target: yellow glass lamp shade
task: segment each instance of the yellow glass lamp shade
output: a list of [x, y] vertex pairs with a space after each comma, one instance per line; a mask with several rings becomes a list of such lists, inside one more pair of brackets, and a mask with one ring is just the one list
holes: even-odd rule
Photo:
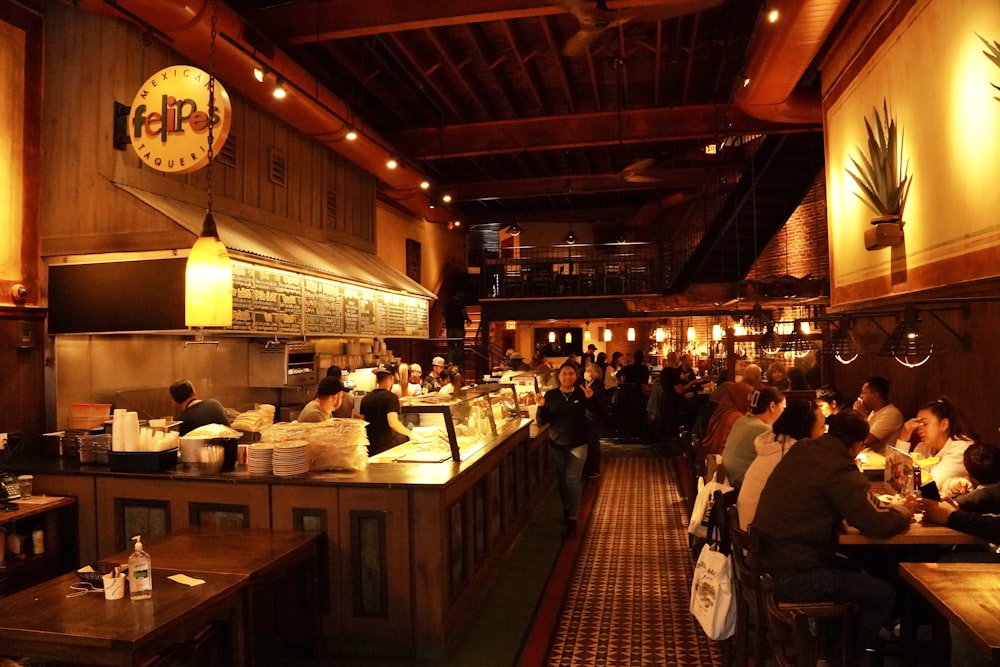
[[218, 237], [211, 214], [207, 214], [201, 237], [197, 239], [188, 256], [185, 277], [185, 324], [189, 327], [227, 327], [232, 325], [232, 266], [227, 249]]

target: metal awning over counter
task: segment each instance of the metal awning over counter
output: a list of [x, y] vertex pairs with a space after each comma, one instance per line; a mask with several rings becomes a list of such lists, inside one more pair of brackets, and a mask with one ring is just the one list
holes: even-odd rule
[[[291, 270], [304, 269], [339, 280], [374, 288], [405, 292], [410, 295], [434, 299], [436, 295], [402, 273], [385, 264], [376, 256], [350, 247], [304, 238], [263, 225], [242, 220], [226, 214], [212, 211], [221, 239], [229, 250], [246, 256], [248, 260], [259, 258], [285, 265]], [[196, 236], [200, 233], [205, 214], [204, 208], [162, 195], [119, 183], [113, 183], [116, 187], [130, 194], [172, 220]]]

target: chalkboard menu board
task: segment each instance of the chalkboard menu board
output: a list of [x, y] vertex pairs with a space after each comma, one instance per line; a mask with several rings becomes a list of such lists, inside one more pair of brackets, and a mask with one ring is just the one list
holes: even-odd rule
[[428, 303], [426, 299], [388, 293], [320, 278], [233, 261], [234, 316], [231, 330], [282, 336], [321, 335], [419, 337], [428, 337]]

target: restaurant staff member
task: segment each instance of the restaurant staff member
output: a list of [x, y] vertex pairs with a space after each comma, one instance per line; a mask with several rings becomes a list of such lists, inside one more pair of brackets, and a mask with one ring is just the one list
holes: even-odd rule
[[[353, 392], [345, 389], [341, 394], [341, 402], [338, 408], [331, 411], [331, 416], [338, 418], [352, 418], [354, 415], [354, 397]], [[326, 377], [337, 379], [343, 383], [343, 375], [342, 370], [339, 366], [331, 365], [327, 370]]]
[[322, 422], [331, 418], [333, 412], [337, 410], [342, 402], [343, 386], [340, 380], [328, 376], [323, 378], [319, 384], [314, 399], [308, 402], [298, 416], [297, 422], [304, 423]]
[[185, 378], [174, 382], [169, 388], [169, 392], [173, 401], [181, 407], [179, 434], [183, 436], [201, 426], [212, 424], [230, 425], [230, 421], [223, 406], [217, 400], [211, 399], [203, 400], [198, 398], [191, 382]]
[[408, 439], [411, 433], [399, 420], [400, 402], [398, 397], [390, 391], [394, 378], [393, 373], [384, 369], [379, 369], [375, 372], [377, 388], [363, 397], [360, 407], [360, 416], [368, 423], [366, 427], [369, 442], [368, 455], [372, 456], [392, 448]]

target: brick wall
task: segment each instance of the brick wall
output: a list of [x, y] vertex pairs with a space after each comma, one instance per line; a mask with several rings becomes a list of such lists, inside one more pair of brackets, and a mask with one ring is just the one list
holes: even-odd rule
[[829, 261], [825, 177], [823, 172], [818, 177], [798, 207], [784, 226], [765, 248], [748, 274], [747, 279], [760, 280], [769, 276], [791, 275], [800, 278], [810, 274], [815, 278], [825, 278], [829, 276]]

